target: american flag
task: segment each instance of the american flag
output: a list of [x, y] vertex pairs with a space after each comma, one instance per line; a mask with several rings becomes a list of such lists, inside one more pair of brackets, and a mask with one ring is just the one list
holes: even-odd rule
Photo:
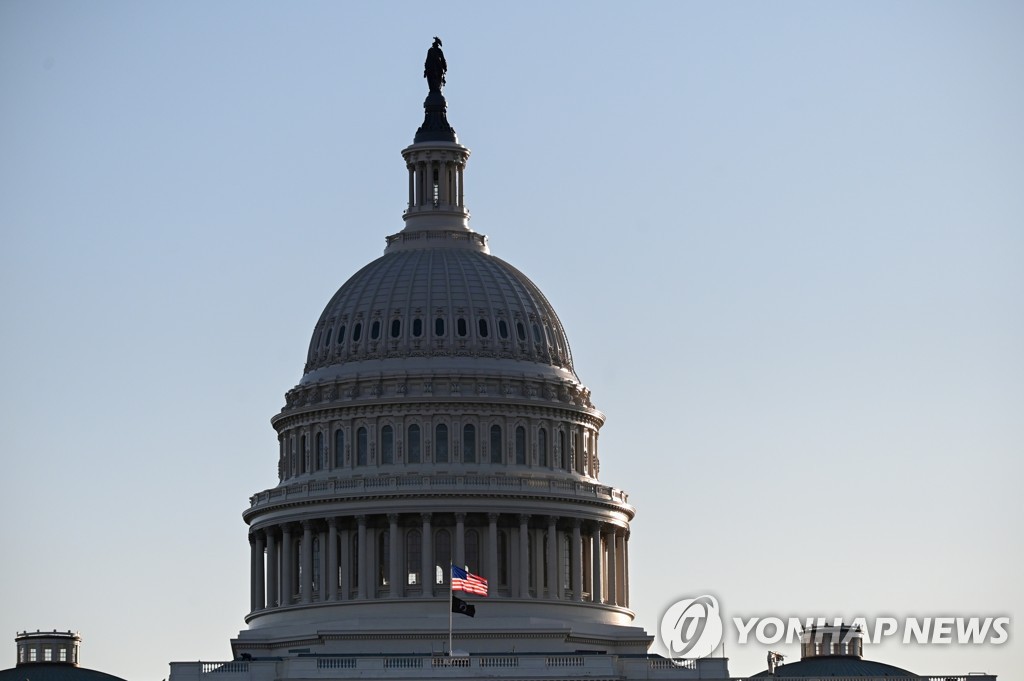
[[486, 579], [453, 565], [451, 567], [451, 585], [453, 590], [457, 590], [482, 596], [488, 596], [488, 583]]

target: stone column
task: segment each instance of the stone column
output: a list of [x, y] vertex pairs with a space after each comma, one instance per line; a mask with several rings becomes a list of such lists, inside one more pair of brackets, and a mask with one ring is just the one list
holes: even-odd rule
[[396, 598], [402, 595], [401, 567], [402, 563], [401, 557], [399, 554], [399, 536], [398, 513], [388, 514], [389, 526], [389, 579], [390, 583], [389, 594], [391, 598]]
[[250, 611], [264, 610], [265, 602], [264, 547], [264, 538], [262, 530], [250, 533], [249, 538], [251, 550], [251, 602]]
[[600, 524], [596, 524], [593, 529], [591, 534], [592, 538], [592, 581], [591, 598], [592, 602], [597, 603], [603, 602], [603, 574], [602, 570], [603, 552], [601, 537], [601, 528]]
[[626, 585], [625, 572], [626, 559], [625, 550], [625, 536], [623, 532], [616, 533], [616, 554], [618, 559], [618, 563], [616, 572], [617, 578], [617, 604], [624, 607], [626, 606], [626, 598], [625, 589]]
[[581, 523], [580, 519], [576, 518], [572, 520], [571, 565], [573, 583], [572, 600], [577, 601], [583, 601], [584, 585], [583, 562], [583, 544], [581, 530]]
[[340, 596], [341, 600], [351, 600], [352, 568], [351, 543], [351, 531], [346, 528], [340, 531], [339, 536], [340, 551], [339, 559], [339, 563], [341, 567]]
[[[548, 564], [547, 568], [548, 598], [553, 599], [562, 599], [563, 589], [560, 583], [561, 572], [559, 569], [556, 516], [548, 516], [547, 541]], [[565, 560], [569, 560], [568, 555]]]
[[282, 529], [281, 554], [281, 573], [280, 596], [280, 604], [283, 606], [291, 604], [294, 592], [293, 561], [293, 548], [290, 524], [283, 524]]
[[362, 600], [367, 599], [369, 584], [371, 578], [366, 568], [369, 564], [367, 557], [367, 519], [365, 515], [356, 516], [358, 528], [358, 553], [353, 567], [356, 574], [354, 576], [357, 581], [358, 598]]
[[319, 547], [318, 553], [316, 557], [317, 564], [316, 568], [319, 574], [316, 587], [316, 597], [318, 601], [322, 602], [326, 601], [328, 592], [328, 583], [327, 578], [328, 574], [327, 563], [328, 558], [327, 535], [327, 530], [326, 525], [320, 525], [320, 529], [317, 534], [317, 539]]
[[630, 536], [627, 534], [623, 541], [623, 595], [627, 598], [622, 602], [626, 607], [630, 607]]
[[546, 578], [546, 570], [544, 565], [545, 545], [544, 533], [536, 530], [527, 530], [530, 537], [530, 545], [533, 549], [533, 553], [534, 559], [531, 567], [536, 585], [535, 597], [539, 599], [544, 598], [544, 582]]
[[415, 177], [414, 166], [411, 164], [407, 166], [408, 170], [408, 187], [409, 193], [408, 208], [413, 208], [415, 204], [415, 192], [414, 181]]
[[327, 518], [328, 531], [327, 534], [327, 567], [326, 571], [327, 585], [327, 600], [335, 602], [338, 598], [338, 581], [339, 570], [338, 537], [337, 519], [334, 516]]
[[519, 525], [519, 559], [518, 563], [519, 573], [517, 582], [519, 586], [519, 598], [529, 598], [529, 558], [528, 529], [529, 515], [525, 514], [518, 515]]
[[464, 189], [463, 185], [464, 179], [464, 163], [460, 163], [457, 168], [458, 186], [458, 208], [464, 208]]
[[618, 579], [616, 543], [616, 531], [613, 526], [611, 530], [607, 535], [607, 565], [608, 573], [607, 577], [608, 593], [607, 602], [614, 605], [618, 605]]
[[456, 522], [455, 543], [454, 563], [460, 567], [464, 568], [466, 564], [465, 559], [465, 523], [466, 513], [455, 513]]
[[498, 532], [497, 527], [498, 513], [488, 513], [488, 545], [487, 568], [487, 576], [490, 588], [496, 590], [499, 585], [500, 570], [498, 564], [498, 553], [497, 549], [498, 541]]
[[266, 564], [267, 575], [266, 586], [266, 603], [268, 608], [277, 607], [279, 602], [278, 563], [279, 562], [276, 530], [272, 528], [268, 528], [265, 532], [267, 545], [266, 550], [267, 555]]
[[313, 555], [312, 548], [312, 529], [311, 522], [307, 520], [302, 522], [303, 531], [300, 576], [300, 587], [301, 603], [311, 603], [312, 591], [312, 559]]
[[421, 531], [422, 544], [421, 546], [422, 562], [423, 584], [422, 592], [424, 597], [432, 597], [434, 585], [436, 577], [434, 568], [433, 553], [432, 549], [433, 547], [431, 524], [431, 513], [421, 513], [422, 526]]

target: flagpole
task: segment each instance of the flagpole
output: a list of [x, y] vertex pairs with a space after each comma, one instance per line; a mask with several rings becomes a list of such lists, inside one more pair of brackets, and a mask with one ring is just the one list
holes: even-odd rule
[[452, 655], [452, 623], [453, 599], [452, 576], [452, 563], [450, 563], [448, 575], [449, 577], [449, 607], [448, 611], [449, 619], [449, 642], [448, 652], [450, 658]]

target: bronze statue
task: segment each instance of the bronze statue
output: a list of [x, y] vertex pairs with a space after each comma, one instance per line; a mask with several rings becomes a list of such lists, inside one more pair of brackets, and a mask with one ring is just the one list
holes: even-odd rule
[[432, 46], [428, 51], [425, 62], [424, 69], [424, 76], [428, 81], [429, 92], [440, 92], [442, 87], [446, 84], [445, 77], [447, 67], [443, 51], [441, 50], [442, 42], [440, 38], [435, 36]]

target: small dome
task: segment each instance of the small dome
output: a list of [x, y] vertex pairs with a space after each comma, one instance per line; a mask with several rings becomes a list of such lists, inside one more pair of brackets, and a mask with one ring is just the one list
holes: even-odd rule
[[312, 334], [302, 384], [339, 378], [359, 372], [412, 369], [411, 359], [440, 357], [503, 361], [501, 368], [522, 372], [539, 365], [562, 378], [576, 380], [568, 340], [558, 316], [539, 288], [516, 268], [487, 252], [482, 234], [444, 231], [433, 233], [399, 234], [390, 238], [386, 253], [357, 272], [337, 291], [324, 310]]

